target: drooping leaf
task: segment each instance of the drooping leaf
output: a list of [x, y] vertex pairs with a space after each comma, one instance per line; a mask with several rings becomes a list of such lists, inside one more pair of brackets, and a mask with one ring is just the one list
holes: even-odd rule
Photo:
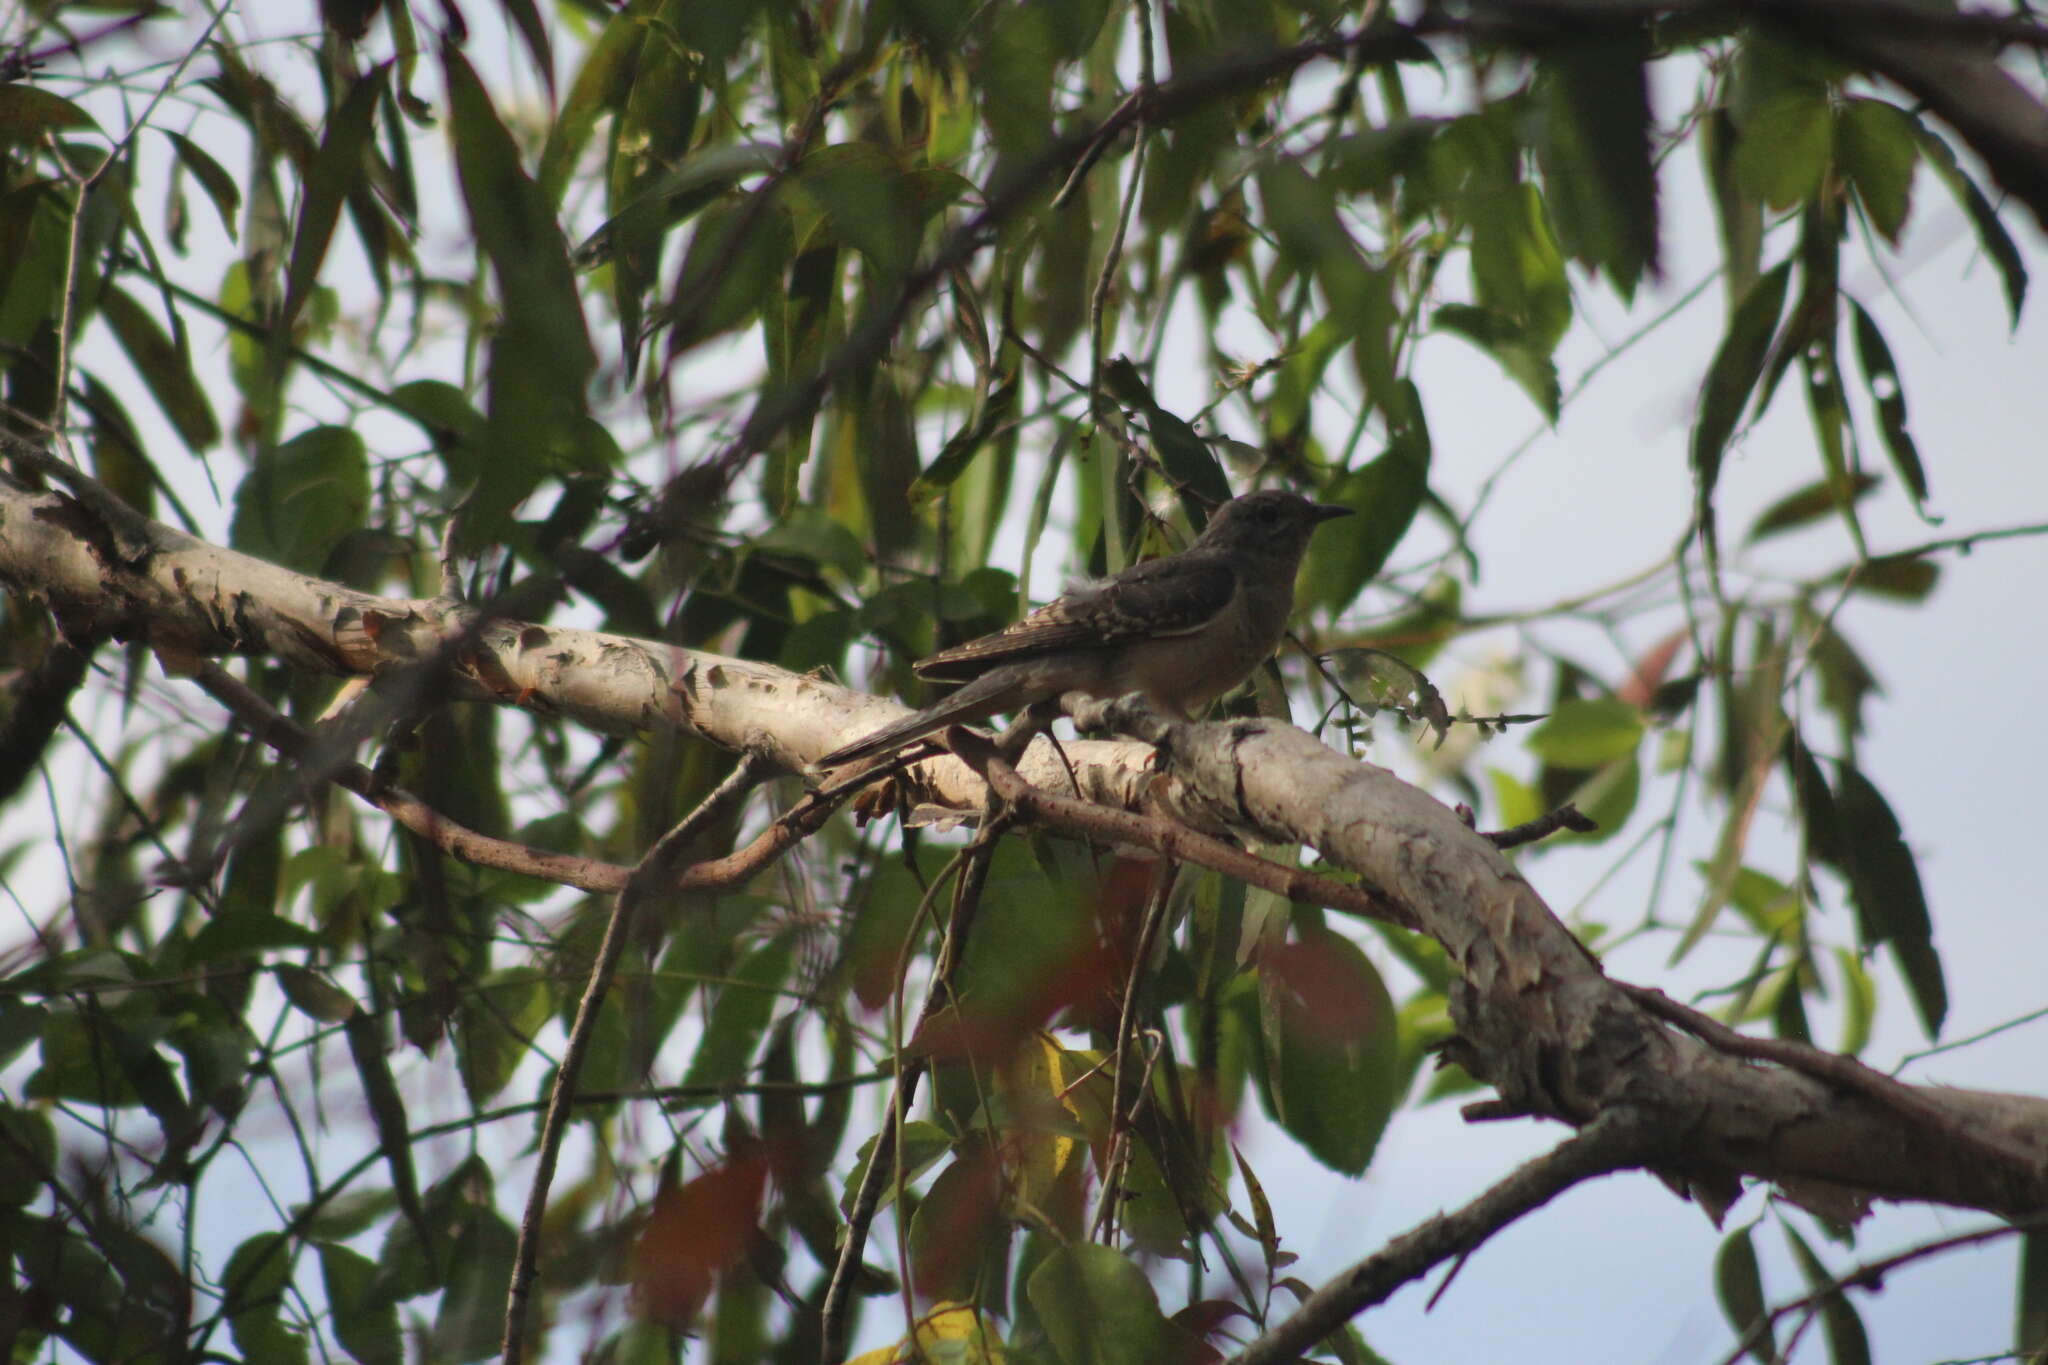
[[1807, 526], [1837, 511], [1845, 500], [1858, 502], [1881, 485], [1878, 476], [1862, 471], [1852, 473], [1847, 489], [1839, 488], [1833, 480], [1823, 479], [1812, 482], [1784, 496], [1760, 514], [1752, 524], [1745, 538], [1750, 543]]
[[1737, 183], [1746, 191], [1781, 211], [1798, 206], [1814, 194], [1828, 165], [1832, 149], [1832, 117], [1825, 92], [1807, 89], [1788, 92], [1762, 107], [1742, 125], [1732, 167]]
[[332, 1323], [336, 1340], [359, 1365], [403, 1365], [405, 1357], [395, 1304], [375, 1291], [376, 1264], [340, 1243], [323, 1241], [317, 1246], [327, 1300], [333, 1311]]
[[1528, 748], [1539, 758], [1563, 768], [1594, 769], [1634, 753], [1646, 729], [1640, 709], [1610, 697], [1566, 701], [1527, 736]]
[[1918, 164], [1921, 127], [1912, 113], [1886, 101], [1861, 97], [1845, 100], [1835, 116], [1836, 158], [1877, 231], [1895, 246], [1910, 212], [1914, 172]]
[[1354, 507], [1357, 515], [1344, 523], [1342, 534], [1317, 536], [1311, 544], [1305, 581], [1316, 605], [1335, 612], [1349, 606], [1387, 561], [1413, 521], [1427, 494], [1431, 449], [1426, 429], [1397, 436], [1381, 456], [1340, 478], [1323, 491], [1322, 500]]
[[1716, 1256], [1715, 1275], [1717, 1296], [1728, 1324], [1738, 1337], [1751, 1340], [1747, 1352], [1761, 1365], [1777, 1365], [1778, 1354], [1770, 1324], [1760, 1271], [1749, 1226], [1736, 1229], [1724, 1238]]
[[1788, 1224], [1784, 1230], [1795, 1260], [1810, 1288], [1819, 1296], [1820, 1312], [1833, 1365], [1869, 1365], [1871, 1357], [1868, 1338], [1859, 1313], [1846, 1293], [1835, 1285], [1834, 1278], [1797, 1231]]
[[1697, 520], [1711, 555], [1716, 542], [1713, 500], [1725, 448], [1761, 375], [1782, 313], [1791, 267], [1789, 259], [1759, 277], [1733, 315], [1704, 382], [1690, 447], [1690, 461], [1695, 480]]
[[1198, 1359], [1199, 1340], [1161, 1314], [1155, 1292], [1144, 1273], [1119, 1250], [1095, 1244], [1074, 1244], [1055, 1251], [1030, 1275], [1028, 1295], [1063, 1365], [1158, 1365], [1162, 1362]]
[[1657, 184], [1651, 161], [1652, 120], [1645, 63], [1651, 52], [1646, 29], [1623, 35], [1563, 43], [1547, 55], [1535, 87], [1535, 100], [1542, 113], [1536, 148], [1551, 212], [1566, 252], [1586, 266], [1603, 271], [1623, 299], [1631, 298], [1643, 274], [1657, 275], [1659, 238]]
[[1398, 1035], [1393, 1004], [1377, 971], [1354, 942], [1325, 928], [1299, 931], [1296, 941], [1265, 952], [1259, 971], [1274, 978], [1279, 1006], [1279, 1069], [1273, 1085], [1277, 1115], [1283, 1127], [1330, 1169], [1356, 1176], [1369, 1164], [1396, 1098]]
[[259, 455], [256, 466], [237, 488], [230, 542], [238, 550], [310, 573], [321, 573], [342, 537], [363, 525], [370, 503], [370, 483], [365, 442], [352, 428], [318, 425]]
[[220, 439], [220, 429], [212, 407], [196, 375], [189, 352], [171, 337], [146, 309], [116, 285], [104, 285], [98, 302], [102, 313], [156, 401], [188, 448], [197, 454], [208, 449]]
[[2028, 285], [2028, 272], [2020, 251], [2000, 220], [1996, 209], [1956, 157], [1952, 148], [1937, 132], [1922, 127], [1921, 148], [1931, 169], [1942, 179], [1971, 222], [1981, 248], [1999, 273], [2012, 325], [2017, 328]]
[[1851, 305], [1857, 356], [1873, 406], [1878, 415], [1880, 431], [1894, 468], [1917, 503], [1925, 503], [1929, 493], [1925, 471], [1917, 448], [1907, 427], [1907, 405], [1901, 376], [1881, 332], [1865, 308], [1852, 300]]
[[280, 341], [290, 334], [311, 292], [324, 262], [341, 209], [348, 195], [362, 185], [365, 151], [371, 146], [375, 114], [387, 84], [389, 64], [384, 62], [356, 80], [329, 120], [318, 152], [307, 170], [288, 267], [285, 301], [273, 333]]

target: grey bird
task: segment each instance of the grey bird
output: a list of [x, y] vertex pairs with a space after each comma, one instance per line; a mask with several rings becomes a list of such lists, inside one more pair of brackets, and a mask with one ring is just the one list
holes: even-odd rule
[[1292, 609], [1294, 581], [1315, 526], [1354, 509], [1316, 503], [1287, 490], [1263, 490], [1220, 505], [1199, 537], [1181, 553], [1140, 563], [1107, 578], [1077, 586], [1001, 631], [933, 654], [913, 666], [919, 677], [965, 685], [933, 705], [823, 756], [817, 766], [827, 768], [890, 753], [953, 724], [970, 723], [1076, 691], [1104, 699], [1140, 692], [1154, 705], [1184, 718], [1244, 681], [1278, 647]]

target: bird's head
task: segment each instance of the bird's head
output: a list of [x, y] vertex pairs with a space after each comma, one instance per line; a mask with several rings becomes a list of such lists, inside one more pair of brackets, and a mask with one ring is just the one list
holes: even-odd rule
[[1230, 550], [1249, 550], [1288, 557], [1299, 561], [1316, 526], [1332, 518], [1352, 515], [1352, 507], [1316, 503], [1289, 490], [1269, 489], [1246, 494], [1221, 505], [1211, 516], [1197, 543], [1206, 547]]

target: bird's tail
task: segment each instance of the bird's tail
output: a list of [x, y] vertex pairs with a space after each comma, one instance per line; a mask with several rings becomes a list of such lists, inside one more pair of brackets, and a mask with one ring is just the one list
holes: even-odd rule
[[819, 758], [815, 766], [823, 770], [856, 761], [886, 755], [953, 724], [971, 723], [1010, 709], [1016, 701], [1017, 681], [1007, 669], [999, 668], [971, 681], [930, 707], [914, 713]]

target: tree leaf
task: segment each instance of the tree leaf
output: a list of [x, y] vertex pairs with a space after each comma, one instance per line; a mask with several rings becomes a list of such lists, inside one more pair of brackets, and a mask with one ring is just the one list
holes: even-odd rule
[[1920, 123], [1911, 112], [1881, 100], [1857, 97], [1845, 100], [1835, 115], [1836, 158], [1877, 231], [1895, 246], [1910, 213], [1914, 173], [1919, 159]]
[[287, 272], [287, 287], [284, 307], [272, 330], [278, 344], [289, 336], [317, 278], [329, 247], [342, 205], [349, 194], [360, 187], [365, 177], [365, 152], [371, 145], [375, 113], [387, 85], [390, 63], [380, 64], [355, 81], [329, 120], [318, 152], [307, 170]]
[[1851, 300], [1854, 334], [1859, 365], [1879, 421], [1880, 431], [1893, 465], [1917, 503], [1924, 503], [1930, 494], [1920, 455], [1907, 427], [1907, 406], [1902, 380], [1885, 340], [1867, 310], [1859, 303]]
[[361, 1365], [403, 1365], [405, 1357], [395, 1304], [375, 1291], [376, 1264], [343, 1244], [322, 1241], [317, 1246], [336, 1341]]
[[1158, 1365], [1162, 1362], [1198, 1359], [1201, 1342], [1161, 1314], [1155, 1292], [1145, 1274], [1118, 1249], [1094, 1244], [1073, 1244], [1054, 1251], [1029, 1277], [1027, 1293], [1063, 1365]]
[[731, 977], [720, 986], [698, 1048], [685, 1077], [686, 1086], [717, 1085], [737, 1080], [744, 1074], [767, 1028], [791, 967], [795, 945], [794, 935], [781, 934], [751, 951], [734, 970]]
[[1427, 493], [1431, 451], [1427, 430], [1397, 436], [1382, 455], [1361, 468], [1345, 474], [1323, 490], [1323, 500], [1353, 507], [1357, 515], [1345, 524], [1342, 534], [1318, 536], [1311, 544], [1305, 580], [1315, 605], [1334, 612], [1348, 607], [1384, 565], [1409, 528]]
[[1785, 1224], [1784, 1231], [1804, 1278], [1820, 1298], [1820, 1309], [1833, 1365], [1869, 1365], [1871, 1357], [1867, 1335], [1855, 1306], [1841, 1289], [1832, 1287], [1834, 1278], [1795, 1229]]
[[256, 466], [237, 488], [230, 541], [239, 550], [309, 573], [321, 573], [344, 536], [363, 525], [370, 503], [370, 483], [365, 442], [354, 430], [337, 426], [317, 426], [257, 456]]
[[1761, 375], [1782, 312], [1792, 263], [1789, 258], [1762, 275], [1737, 307], [1704, 382], [1690, 448], [1690, 460], [1696, 484], [1696, 517], [1711, 557], [1715, 552], [1713, 497], [1725, 448]]
[[31, 143], [60, 130], [78, 128], [97, 128], [96, 122], [84, 108], [65, 98], [39, 86], [12, 80], [0, 86], [0, 143]]
[[1831, 479], [1816, 480], [1781, 498], [1758, 516], [1745, 537], [1747, 544], [1809, 525], [1838, 511], [1845, 501], [1860, 501], [1882, 484], [1877, 476], [1861, 470], [1851, 474], [1846, 491]]
[[101, 312], [160, 407], [188, 448], [198, 454], [218, 442], [221, 432], [212, 408], [194, 371], [188, 349], [174, 341], [149, 312], [115, 284], [103, 284], [98, 302]]
[[1723, 1241], [1717, 1253], [1715, 1267], [1716, 1292], [1725, 1317], [1739, 1339], [1757, 1333], [1747, 1352], [1761, 1365], [1776, 1365], [1778, 1354], [1768, 1318], [1768, 1307], [1749, 1227], [1742, 1227], [1729, 1234]]
[[1623, 299], [1630, 299], [1643, 274], [1657, 275], [1659, 234], [1657, 187], [1650, 155], [1651, 116], [1645, 62], [1650, 54], [1647, 28], [1611, 37], [1573, 39], [1546, 53], [1535, 87], [1534, 102], [1542, 112], [1535, 146], [1559, 240], [1573, 259], [1604, 272]]
[[2028, 273], [2021, 253], [1999, 219], [1996, 210], [1973, 179], [1959, 163], [1952, 148], [1937, 132], [1921, 127], [1921, 146], [1929, 165], [1944, 182], [1973, 225], [1981, 249], [1997, 269], [2007, 301], [2011, 324], [2017, 328], [2028, 285]]
[[1743, 122], [1733, 162], [1733, 176], [1742, 189], [1781, 211], [1796, 207], [1815, 195], [1832, 153], [1832, 116], [1824, 90], [1792, 90], [1769, 101]]
[[1640, 709], [1614, 698], [1571, 699], [1561, 704], [1551, 716], [1528, 735], [1527, 744], [1532, 753], [1547, 762], [1564, 768], [1593, 769], [1634, 753], [1646, 729]]
[[1259, 972], [1275, 984], [1279, 1007], [1279, 1070], [1274, 1082], [1277, 1118], [1320, 1162], [1344, 1174], [1357, 1175], [1368, 1166], [1398, 1094], [1398, 1032], [1394, 1007], [1379, 974], [1356, 944], [1330, 929], [1299, 929], [1296, 941], [1265, 951]]

